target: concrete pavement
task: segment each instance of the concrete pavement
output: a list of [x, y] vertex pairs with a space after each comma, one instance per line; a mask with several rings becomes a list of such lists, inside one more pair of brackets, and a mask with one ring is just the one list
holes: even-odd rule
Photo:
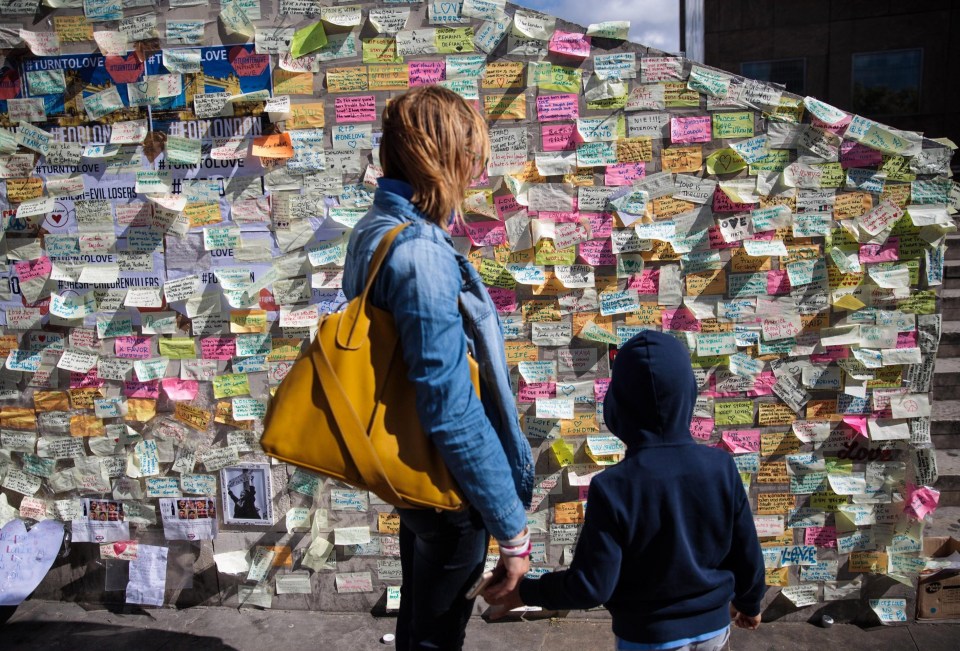
[[[6, 625], [0, 628], [0, 649], [7, 651], [382, 651], [392, 648], [379, 642], [382, 635], [393, 631], [394, 619], [363, 614], [199, 607], [178, 610], [126, 608], [124, 612], [89, 610], [73, 603], [33, 600], [24, 603]], [[893, 627], [862, 628], [840, 623], [826, 630], [809, 624], [776, 622], [764, 625], [756, 632], [733, 630], [731, 651], [793, 651], [839, 649], [846, 651], [956, 651], [960, 646], [960, 625], [911, 624]], [[555, 651], [585, 651], [613, 649], [613, 638], [606, 620], [584, 619], [572, 614], [568, 618], [490, 623], [474, 617], [468, 626], [466, 650]]]

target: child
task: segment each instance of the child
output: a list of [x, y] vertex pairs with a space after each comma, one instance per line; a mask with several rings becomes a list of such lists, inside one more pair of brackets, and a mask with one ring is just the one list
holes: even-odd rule
[[747, 497], [733, 459], [724, 451], [697, 444], [688, 431], [698, 391], [686, 348], [672, 336], [648, 330], [632, 338], [618, 352], [603, 407], [607, 427], [628, 446], [624, 460], [593, 478], [588, 495], [587, 513], [570, 568], [523, 581], [504, 597], [494, 584], [483, 593], [490, 603], [501, 606], [502, 613], [525, 604], [553, 610], [587, 609], [604, 603], [611, 614], [618, 649], [722, 649], [727, 642], [731, 615], [738, 627], [756, 629], [760, 621], [760, 603], [765, 591], [763, 561]]

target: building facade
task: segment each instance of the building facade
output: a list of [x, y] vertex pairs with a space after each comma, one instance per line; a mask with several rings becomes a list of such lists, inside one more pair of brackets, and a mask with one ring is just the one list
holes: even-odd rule
[[956, 46], [960, 39], [960, 0], [931, 0], [920, 3], [899, 3], [870, 0], [704, 0], [704, 37], [705, 63], [746, 77], [782, 83], [787, 90], [801, 95], [816, 96], [833, 105], [901, 129], [921, 132], [930, 138], [945, 137], [960, 143], [960, 88], [954, 81], [953, 71], [960, 59]]

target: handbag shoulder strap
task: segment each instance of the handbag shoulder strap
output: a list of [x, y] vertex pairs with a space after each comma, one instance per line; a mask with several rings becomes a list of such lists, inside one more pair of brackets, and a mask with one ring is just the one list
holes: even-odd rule
[[338, 325], [337, 334], [337, 344], [344, 348], [352, 350], [358, 348], [367, 335], [369, 328], [369, 320], [364, 317], [368, 296], [381, 267], [394, 241], [401, 231], [412, 223], [406, 222], [392, 228], [383, 236], [374, 253], [371, 260], [364, 289], [360, 295], [348, 303], [347, 307]]
[[313, 362], [321, 387], [341, 434], [342, 439], [348, 450], [350, 457], [368, 488], [383, 499], [395, 505], [405, 504], [406, 500], [399, 495], [387, 477], [382, 464], [352, 405], [329, 360], [322, 346], [318, 342], [313, 347]]

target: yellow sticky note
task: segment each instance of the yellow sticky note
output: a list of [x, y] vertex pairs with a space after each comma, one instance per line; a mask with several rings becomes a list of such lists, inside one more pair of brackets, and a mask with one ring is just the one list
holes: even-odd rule
[[78, 414], [70, 417], [70, 432], [71, 436], [80, 437], [88, 437], [101, 436], [105, 435], [105, 426], [103, 420], [91, 414]]
[[268, 326], [266, 310], [252, 309], [250, 310], [232, 310], [230, 317], [230, 332], [235, 334], [244, 333], [266, 333]]
[[355, 67], [337, 68], [332, 68], [327, 70], [326, 76], [327, 88], [328, 92], [333, 93], [364, 91], [368, 89], [368, 76], [366, 66], [353, 66]]
[[709, 174], [713, 175], [734, 173], [745, 168], [746, 164], [740, 156], [733, 150], [729, 148], [723, 148], [715, 151], [708, 156], [706, 160], [707, 170]]
[[403, 59], [397, 53], [396, 39], [392, 37], [373, 37], [375, 38], [363, 39], [362, 52], [362, 63], [402, 63]]
[[293, 38], [291, 42], [291, 55], [296, 58], [312, 53], [326, 46], [328, 41], [322, 22], [318, 22], [311, 25], [301, 28], [294, 32]]
[[294, 72], [278, 69], [273, 72], [273, 87], [275, 95], [314, 95], [314, 85], [313, 87], [314, 75], [310, 72]]
[[438, 53], [443, 54], [449, 54], [468, 53], [474, 51], [474, 32], [472, 27], [451, 28], [441, 27], [436, 29], [434, 40]]
[[565, 467], [574, 463], [574, 458], [575, 450], [565, 439], [556, 439], [551, 446], [551, 447], [561, 467]]
[[839, 308], [846, 310], [858, 310], [866, 306], [852, 294], [846, 294], [833, 302], [833, 306]]
[[324, 104], [321, 102], [309, 102], [311, 103], [295, 104], [291, 105], [290, 116], [286, 122], [286, 129], [291, 130], [313, 128], [321, 128], [325, 125], [324, 110]]
[[173, 359], [192, 359], [196, 358], [196, 346], [195, 339], [191, 337], [175, 337], [173, 338], [161, 338], [159, 341], [159, 351], [160, 355]]
[[144, 398], [131, 398], [127, 400], [127, 414], [124, 418], [124, 420], [136, 422], [146, 422], [156, 416], [156, 400]]
[[501, 94], [493, 94], [484, 96], [484, 107], [487, 118], [491, 120], [502, 119], [516, 119], [521, 120], [526, 118], [526, 99], [524, 94], [517, 94], [503, 93]]
[[248, 395], [250, 391], [248, 373], [233, 373], [216, 376], [212, 381], [215, 398], [219, 398]]
[[715, 403], [715, 425], [752, 425], [754, 421], [753, 416], [753, 401], [749, 400], [741, 401], [724, 401]]
[[368, 67], [369, 81], [368, 85], [370, 90], [406, 90], [409, 86], [409, 70], [408, 65], [403, 63], [395, 64], [373, 64]]
[[222, 222], [222, 217], [219, 203], [207, 202], [194, 202], [186, 204], [183, 213], [188, 220], [191, 228], [194, 228], [217, 223]]

